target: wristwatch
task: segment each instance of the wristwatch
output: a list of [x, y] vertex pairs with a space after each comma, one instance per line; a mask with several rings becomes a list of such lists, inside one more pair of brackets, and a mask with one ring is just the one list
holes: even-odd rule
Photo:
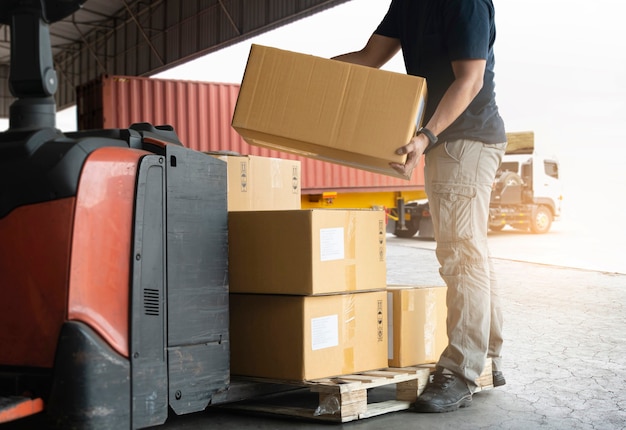
[[419, 129], [418, 129], [416, 133], [416, 136], [420, 134], [424, 134], [428, 139], [429, 143], [428, 147], [434, 146], [438, 141], [438, 139], [436, 135], [431, 131], [427, 128], [423, 127]]

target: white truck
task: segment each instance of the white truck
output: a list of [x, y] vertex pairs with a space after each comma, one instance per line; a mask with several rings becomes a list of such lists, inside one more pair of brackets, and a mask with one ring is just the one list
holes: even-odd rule
[[559, 163], [556, 157], [552, 156], [547, 157], [536, 152], [534, 146], [534, 132], [517, 132], [507, 134], [508, 140], [507, 149], [493, 185], [490, 203], [490, 210], [489, 229], [493, 231], [500, 231], [507, 225], [517, 229], [529, 231], [536, 234], [547, 233], [550, 229], [553, 221], [558, 220], [561, 214], [562, 194], [562, 186], [559, 175]]

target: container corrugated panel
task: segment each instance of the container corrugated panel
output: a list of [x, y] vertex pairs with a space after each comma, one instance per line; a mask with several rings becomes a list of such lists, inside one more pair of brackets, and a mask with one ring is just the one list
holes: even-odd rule
[[126, 76], [105, 76], [98, 80], [78, 87], [77, 92], [78, 129], [125, 128], [136, 122], [147, 122], [157, 125], [167, 124], [173, 126], [182, 143], [189, 148], [201, 151], [232, 151], [242, 154], [300, 160], [302, 171], [302, 194], [315, 194], [324, 191], [356, 192], [422, 190], [424, 186], [423, 165], [416, 169], [410, 181], [304, 157], [259, 147], [247, 144], [231, 126], [231, 122], [239, 91], [239, 84], [158, 79]]

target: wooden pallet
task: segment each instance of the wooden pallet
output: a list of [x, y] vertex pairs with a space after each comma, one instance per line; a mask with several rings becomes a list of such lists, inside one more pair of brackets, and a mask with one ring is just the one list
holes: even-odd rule
[[[296, 389], [304, 390], [308, 395], [317, 395], [317, 406], [301, 406], [285, 404], [284, 400], [294, 396], [293, 392], [282, 393], [273, 397], [271, 401], [256, 399], [233, 403], [223, 403], [220, 407], [234, 410], [295, 417], [321, 421], [328, 421], [341, 423], [373, 417], [392, 412], [409, 409], [423, 391], [434, 368], [434, 364], [416, 367], [400, 368], [390, 368], [314, 380], [293, 382], [254, 380], [257, 384], [273, 383], [283, 387], [290, 385]], [[491, 368], [489, 366], [478, 380], [480, 390], [492, 388]], [[390, 398], [379, 401], [370, 401], [367, 394], [382, 388], [386, 388], [383, 394]]]

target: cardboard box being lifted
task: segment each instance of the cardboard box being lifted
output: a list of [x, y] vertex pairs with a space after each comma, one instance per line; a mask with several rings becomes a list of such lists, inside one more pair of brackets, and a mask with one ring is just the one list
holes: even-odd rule
[[287, 152], [383, 174], [408, 179], [389, 166], [390, 162], [404, 163], [406, 156], [395, 155], [395, 150], [409, 142], [422, 120], [427, 96], [426, 82], [423, 78], [257, 45], [252, 45], [232, 121], [233, 128], [250, 144]]
[[299, 210], [240, 212], [229, 212], [229, 280], [230, 292], [247, 293], [310, 295], [386, 289], [386, 245], [385, 212], [381, 210], [353, 209], [303, 209]]
[[249, 155], [245, 156], [237, 155], [213, 155], [227, 162], [228, 186], [228, 211], [284, 210], [301, 209], [301, 162], [297, 160], [282, 159]]
[[387, 346], [386, 291], [381, 291], [319, 296], [305, 296], [238, 294], [230, 294], [231, 374], [286, 380], [309, 380], [383, 368], [387, 367]]
[[447, 310], [446, 300], [447, 286], [388, 286], [388, 311], [389, 367], [404, 367], [437, 362], [448, 342], [446, 326]]

